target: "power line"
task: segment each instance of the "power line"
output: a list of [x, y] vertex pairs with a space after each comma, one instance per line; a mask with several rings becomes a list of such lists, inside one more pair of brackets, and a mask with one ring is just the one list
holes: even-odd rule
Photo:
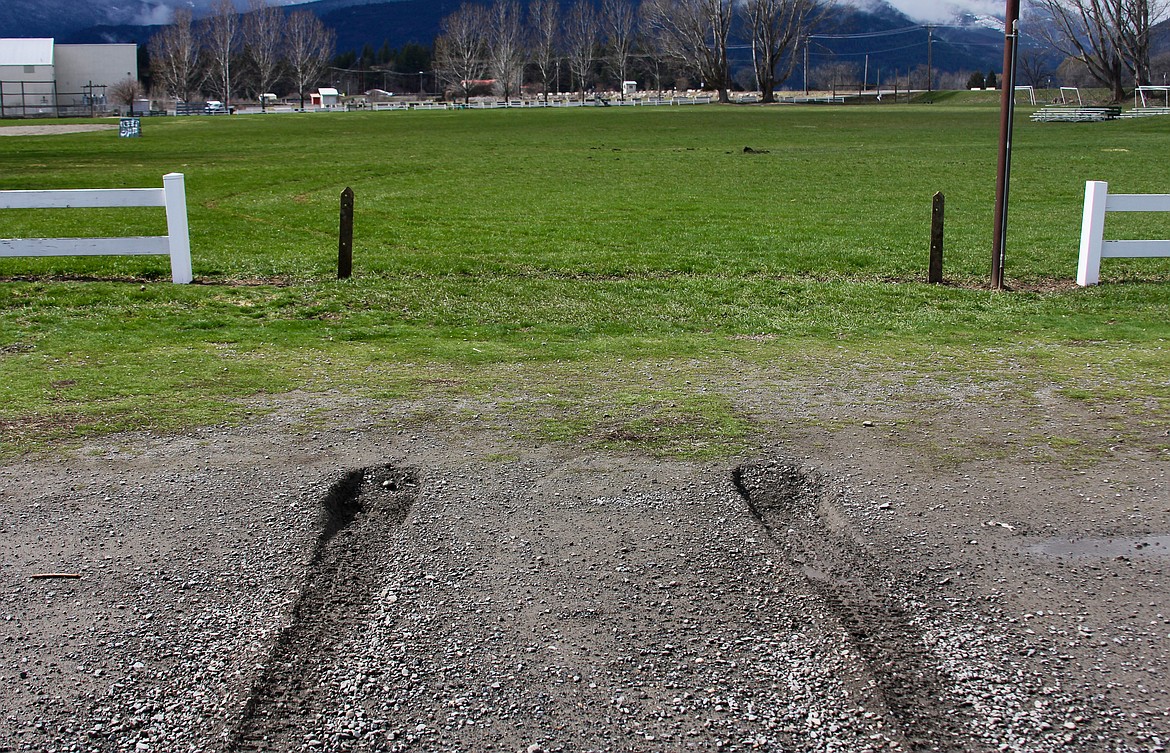
[[841, 34], [837, 35], [825, 34], [815, 34], [807, 36], [810, 39], [860, 39], [903, 34], [915, 31], [924, 31], [926, 27], [919, 25], [909, 27], [904, 27], [899, 29], [851, 34]]

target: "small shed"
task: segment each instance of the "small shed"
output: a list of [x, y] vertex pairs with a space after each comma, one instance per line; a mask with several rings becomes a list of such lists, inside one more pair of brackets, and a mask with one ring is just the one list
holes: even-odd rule
[[637, 81], [622, 81], [622, 95], [631, 95], [637, 92]]
[[340, 94], [338, 89], [330, 87], [322, 87], [311, 97], [314, 105], [325, 107], [330, 107], [340, 105]]

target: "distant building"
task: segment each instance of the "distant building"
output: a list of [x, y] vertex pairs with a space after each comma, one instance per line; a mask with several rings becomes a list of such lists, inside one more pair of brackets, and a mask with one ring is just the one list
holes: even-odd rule
[[317, 92], [310, 93], [310, 101], [312, 106], [317, 107], [331, 108], [337, 106], [340, 102], [340, 94], [338, 89], [330, 87], [320, 87]]
[[128, 78], [137, 79], [137, 46], [133, 44], [57, 44], [52, 38], [0, 38], [0, 117], [19, 117], [79, 115], [106, 111], [108, 102], [106, 88]]

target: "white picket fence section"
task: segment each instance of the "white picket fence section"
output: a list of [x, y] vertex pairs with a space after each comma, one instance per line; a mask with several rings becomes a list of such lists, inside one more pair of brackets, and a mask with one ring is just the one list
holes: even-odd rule
[[169, 255], [173, 283], [184, 284], [192, 282], [192, 271], [184, 176], [181, 172], [164, 175], [162, 188], [48, 190], [0, 190], [0, 209], [86, 208], [165, 207], [168, 231], [166, 236], [107, 238], [64, 238], [0, 239], [0, 257], [98, 255]]
[[1099, 281], [1101, 258], [1170, 257], [1170, 240], [1104, 240], [1105, 212], [1170, 212], [1170, 194], [1109, 194], [1107, 182], [1089, 180], [1086, 184], [1077, 279], [1077, 284], [1081, 286], [1096, 285]]

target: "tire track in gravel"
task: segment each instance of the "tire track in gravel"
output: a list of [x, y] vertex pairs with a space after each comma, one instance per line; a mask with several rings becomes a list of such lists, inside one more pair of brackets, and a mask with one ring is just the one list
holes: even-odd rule
[[893, 593], [896, 577], [871, 558], [841, 512], [826, 500], [820, 483], [794, 464], [776, 462], [742, 465], [732, 472], [732, 481], [754, 517], [762, 524], [771, 539], [783, 549], [841, 623], [877, 687], [876, 699], [888, 711], [890, 720], [902, 733], [910, 751], [964, 751], [970, 747], [958, 709], [948, 703], [945, 683], [910, 616]]
[[415, 470], [386, 465], [352, 470], [332, 484], [322, 501], [324, 524], [315, 544], [305, 584], [291, 614], [291, 619], [274, 644], [270, 658], [252, 688], [238, 725], [226, 748], [229, 753], [248, 751], [286, 751], [305, 742], [290, 738], [311, 729], [314, 712], [322, 710], [316, 697], [321, 674], [330, 663], [335, 647], [349, 636], [371, 605], [382, 574], [380, 555], [393, 530], [401, 525], [415, 502], [419, 484]]

